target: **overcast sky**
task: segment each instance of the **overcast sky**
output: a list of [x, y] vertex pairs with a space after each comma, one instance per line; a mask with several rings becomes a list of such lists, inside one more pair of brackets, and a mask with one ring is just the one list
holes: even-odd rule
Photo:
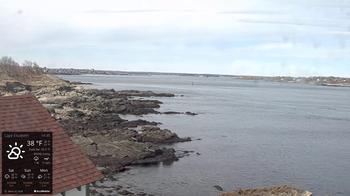
[[105, 69], [110, 70], [205, 73], [256, 75], [283, 75], [302, 76], [319, 75], [350, 76], [350, 0], [187, 0], [73, 0], [0, 0], [0, 56], [11, 56], [19, 61], [32, 60], [43, 66], [52, 67]]

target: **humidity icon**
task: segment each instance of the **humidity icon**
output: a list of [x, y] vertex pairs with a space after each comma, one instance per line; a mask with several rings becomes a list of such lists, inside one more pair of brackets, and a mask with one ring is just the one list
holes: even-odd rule
[[18, 146], [17, 142], [15, 142], [14, 145], [15, 146], [9, 145], [10, 150], [5, 151], [8, 153], [8, 159], [12, 160], [16, 160], [20, 158], [23, 159], [22, 153], [26, 153], [24, 152], [26, 151], [22, 150], [23, 145]]

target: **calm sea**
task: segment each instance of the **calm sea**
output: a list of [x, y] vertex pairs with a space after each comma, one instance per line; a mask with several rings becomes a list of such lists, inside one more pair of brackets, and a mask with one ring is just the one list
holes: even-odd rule
[[117, 90], [132, 89], [174, 93], [178, 95], [185, 95], [172, 98], [159, 98], [164, 102], [159, 111], [197, 112], [198, 116], [174, 115], [146, 115], [142, 117], [129, 117], [161, 122], [161, 127], [170, 129], [182, 136], [189, 136], [195, 139], [201, 139], [190, 142], [177, 144], [172, 147], [181, 150], [192, 150], [199, 153], [185, 157], [170, 165], [158, 165], [146, 167], [138, 167], [117, 175], [120, 183], [134, 187], [138, 190], [157, 195], [204, 195], [218, 195], [214, 185], [221, 185], [226, 191], [238, 188], [269, 186], [287, 184], [311, 191], [316, 195], [350, 195], [350, 88], [325, 87], [299, 84], [277, 83], [261, 81], [245, 81], [227, 77], [154, 76], [100, 76], [84, 75], [80, 76], [62, 76], [66, 79], [74, 81], [91, 82], [98, 88], [113, 88]]

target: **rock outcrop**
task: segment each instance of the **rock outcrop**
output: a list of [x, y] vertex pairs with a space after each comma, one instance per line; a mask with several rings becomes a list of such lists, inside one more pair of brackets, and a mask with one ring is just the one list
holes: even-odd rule
[[[41, 88], [33, 91], [40, 101], [57, 120], [72, 138], [74, 142], [81, 146], [91, 159], [94, 162], [99, 166], [109, 168], [108, 171], [122, 171], [125, 167], [130, 165], [149, 164], [164, 162], [172, 162], [178, 159], [174, 149], [161, 147], [160, 144], [169, 144], [179, 142], [191, 141], [191, 138], [181, 138], [176, 134], [166, 129], [162, 129], [158, 127], [160, 123], [143, 120], [129, 120], [123, 119], [118, 115], [125, 114], [139, 115], [148, 114], [156, 114], [160, 113], [156, 109], [160, 107], [161, 102], [150, 97], [173, 97], [173, 94], [161, 93], [156, 93], [149, 91], [125, 91], [87, 89], [72, 85], [61, 85], [55, 87]], [[140, 99], [143, 97], [147, 97], [147, 99]]]
[[112, 89], [105, 89], [101, 90], [84, 88], [65, 81], [64, 85], [38, 86], [34, 87], [20, 83], [8, 83], [1, 92], [5, 94], [12, 93], [12, 94], [29, 92], [35, 95], [51, 114], [71, 137], [75, 143], [81, 146], [95, 164], [102, 167], [109, 168], [105, 171], [122, 171], [127, 166], [131, 165], [150, 164], [162, 162], [169, 162], [176, 161], [178, 157], [174, 149], [161, 147], [160, 145], [181, 142], [190, 141], [190, 138], [181, 138], [176, 134], [166, 129], [162, 129], [157, 126], [161, 123], [156, 122], [152, 122], [140, 119], [134, 120], [126, 120], [119, 116], [126, 114], [130, 115], [160, 114], [157, 110], [162, 102], [152, 99], [154, 97], [173, 97], [173, 94], [165, 93], [156, 93], [149, 91], [138, 91], [134, 90], [116, 91]]
[[280, 186], [276, 187], [265, 188], [247, 189], [241, 189], [233, 192], [223, 193], [222, 192], [221, 196], [312, 196], [312, 193], [308, 191], [304, 191], [299, 189], [288, 186]]

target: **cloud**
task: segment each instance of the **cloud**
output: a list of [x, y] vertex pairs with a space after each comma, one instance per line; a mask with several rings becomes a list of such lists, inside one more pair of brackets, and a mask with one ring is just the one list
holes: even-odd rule
[[280, 42], [282, 43], [268, 43], [257, 45], [253, 47], [256, 50], [268, 51], [271, 50], [290, 49], [294, 47], [294, 44], [290, 43], [284, 43]]
[[341, 25], [328, 23], [329, 24], [324, 23], [324, 24], [313, 21], [312, 23], [302, 22], [287, 21], [269, 20], [258, 20], [244, 19], [240, 19], [237, 21], [243, 23], [262, 24], [281, 25], [301, 26], [312, 27], [317, 27], [336, 28], [342, 28], [346, 27], [345, 25]]
[[350, 31], [329, 31], [331, 32], [326, 32], [326, 33], [335, 35], [346, 36], [350, 36]]
[[175, 10], [157, 9], [146, 9], [144, 10], [90, 10], [84, 11], [84, 13], [93, 14], [120, 14], [137, 13], [156, 13], [167, 12], [184, 13], [192, 13], [196, 11], [194, 10]]
[[219, 11], [215, 13], [220, 14], [225, 14], [242, 15], [283, 15], [286, 13], [274, 11], [255, 10], [234, 10], [232, 11]]
[[[328, 69], [325, 73], [325, 67], [328, 67], [323, 65], [321, 66], [317, 66], [310, 64], [309, 65], [305, 64], [302, 66], [296, 64], [292, 65], [289, 65], [285, 63], [266, 62], [246, 60], [237, 60], [232, 63], [231, 68], [231, 73], [234, 75], [249, 75], [272, 76], [309, 76], [322, 75], [327, 74]], [[330, 75], [334, 73], [328, 72]]]
[[[0, 54], [14, 56], [20, 60], [32, 59], [46, 66], [66, 66], [74, 64], [75, 67], [90, 68], [95, 65], [100, 69], [189, 72], [212, 73], [229, 73], [278, 75], [293, 74], [325, 74], [329, 73], [350, 75], [350, 71], [347, 66], [350, 59], [349, 15], [345, 9], [338, 10], [345, 3], [328, 0], [311, 0], [306, 2], [302, 0], [279, 1], [247, 0], [180, 0], [176, 1], [164, 0], [140, 1], [136, 0], [124, 1], [118, 0], [84, 1], [54, 0], [50, 1], [40, 0], [27, 1], [13, 0], [0, 3]], [[317, 6], [331, 4], [333, 7]]]

